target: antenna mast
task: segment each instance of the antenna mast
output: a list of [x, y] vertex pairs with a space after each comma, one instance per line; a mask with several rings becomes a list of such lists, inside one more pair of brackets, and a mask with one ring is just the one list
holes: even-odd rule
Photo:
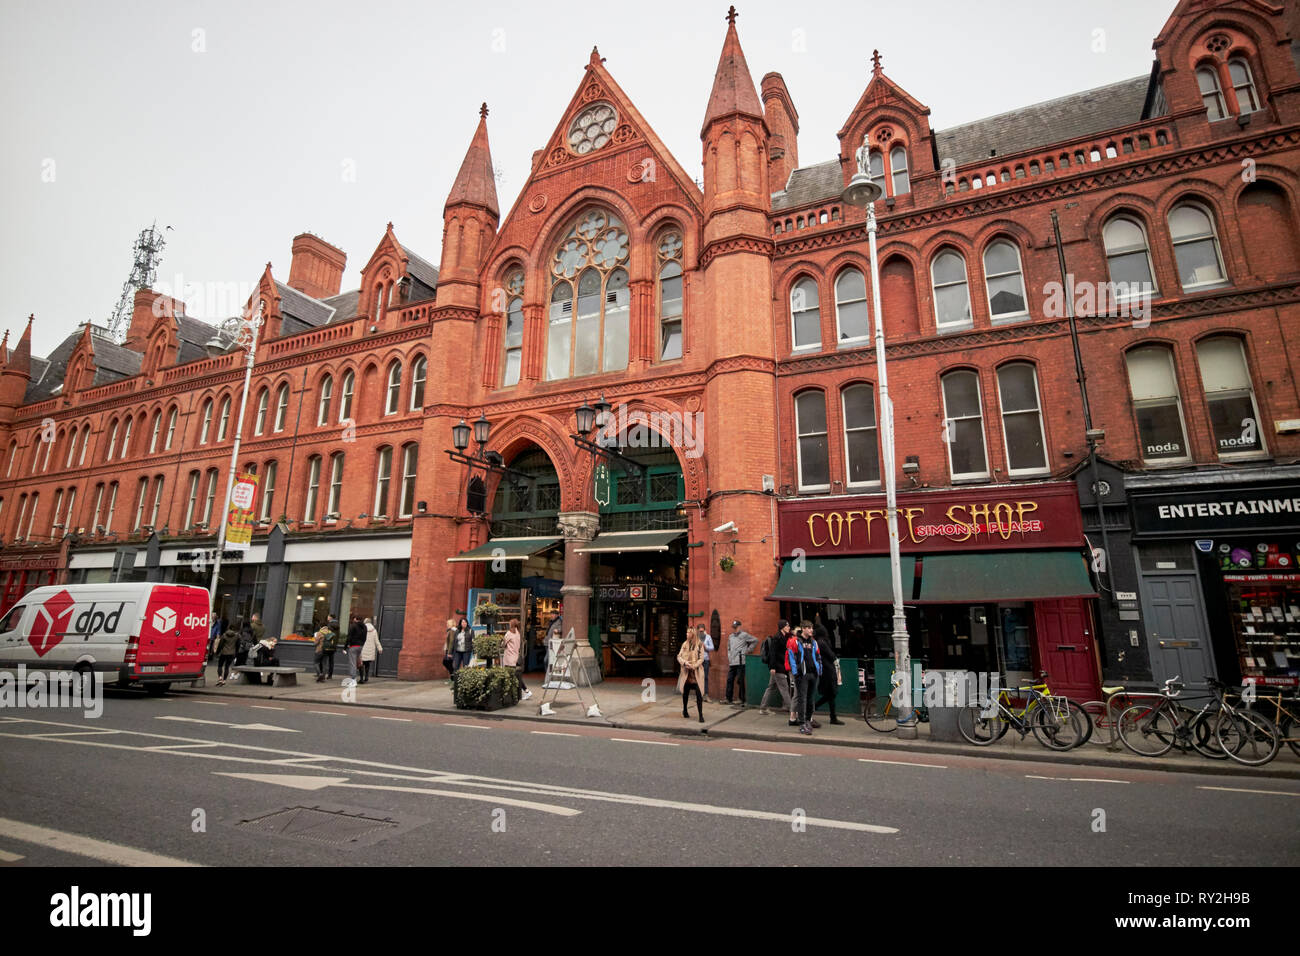
[[156, 277], [157, 269], [166, 240], [162, 232], [156, 229], [156, 223], [141, 231], [134, 245], [134, 260], [132, 270], [123, 287], [121, 296], [107, 324], [109, 335], [114, 342], [121, 343], [125, 338], [132, 314], [135, 294], [138, 290], [152, 287]]

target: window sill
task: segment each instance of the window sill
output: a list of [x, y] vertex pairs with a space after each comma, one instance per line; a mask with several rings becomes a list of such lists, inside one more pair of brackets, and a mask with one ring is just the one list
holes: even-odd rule
[[1193, 295], [1209, 291], [1224, 289], [1231, 287], [1231, 282], [1226, 279], [1221, 280], [1196, 284], [1189, 286], [1181, 286], [1181, 293], [1184, 295]]
[[842, 350], [848, 350], [861, 348], [865, 348], [871, 345], [871, 340], [868, 336], [862, 338], [842, 340], [837, 343], [837, 349]]
[[830, 484], [823, 486], [799, 486], [796, 493], [799, 495], [821, 495], [830, 493]]
[[820, 344], [815, 345], [803, 346], [792, 348], [790, 354], [793, 356], [816, 353], [822, 349]]
[[1190, 457], [1176, 459], [1163, 459], [1156, 461], [1141, 460], [1143, 467], [1149, 469], [1169, 469], [1182, 468], [1193, 463]]
[[990, 323], [994, 326], [1017, 324], [1030, 321], [1032, 317], [1027, 311], [1022, 313], [1010, 314], [1003, 316], [991, 316]]
[[991, 481], [991, 476], [986, 474], [981, 476], [952, 476], [951, 481], [954, 486], [959, 485], [970, 485], [987, 483]]
[[943, 335], [973, 330], [973, 323], [969, 322], [959, 325], [942, 326], [936, 325], [936, 334]]

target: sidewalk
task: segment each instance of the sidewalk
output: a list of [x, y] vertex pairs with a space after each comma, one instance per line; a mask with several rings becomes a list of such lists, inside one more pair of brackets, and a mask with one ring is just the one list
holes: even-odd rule
[[[544, 696], [539, 675], [527, 675], [526, 679], [535, 696], [526, 703], [488, 713], [456, 709], [447, 680], [413, 682], [377, 677], [355, 688], [355, 704], [373, 708], [457, 715], [482, 719], [524, 720], [611, 727], [630, 730], [770, 742], [811, 743], [935, 755], [986, 756], [1035, 762], [1300, 780], [1300, 759], [1284, 744], [1275, 759], [1262, 768], [1252, 768], [1227, 760], [1212, 760], [1195, 755], [1168, 754], [1158, 758], [1140, 758], [1116, 743], [1117, 750], [1091, 744], [1063, 753], [1043, 749], [1032, 736], [1021, 739], [1011, 730], [999, 743], [979, 749], [964, 742], [930, 741], [928, 724], [920, 724], [918, 740], [900, 740], [897, 734], [876, 733], [856, 714], [842, 714], [843, 726], [830, 726], [827, 714], [817, 714], [822, 726], [810, 737], [799, 734], [779, 709], [763, 717], [755, 706], [742, 709], [718, 703], [704, 705], [704, 723], [698, 723], [692, 699], [691, 717], [683, 720], [674, 681], [664, 680], [655, 683], [654, 700], [645, 700], [650, 690], [637, 681], [607, 680], [593, 689], [603, 717], [587, 718], [574, 690], [559, 691], [552, 716], [539, 716], [538, 708]], [[209, 666], [206, 686], [173, 685], [172, 692], [265, 700], [269, 699], [349, 706], [343, 699], [342, 674], [325, 683], [316, 683], [313, 675], [303, 672], [298, 686], [284, 688], [239, 684], [216, 685], [215, 666]], [[590, 701], [594, 692], [584, 687], [581, 693]]]

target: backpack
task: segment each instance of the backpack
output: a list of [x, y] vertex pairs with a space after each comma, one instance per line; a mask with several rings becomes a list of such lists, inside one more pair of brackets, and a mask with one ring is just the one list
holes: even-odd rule
[[783, 670], [783, 666], [780, 659], [783, 653], [783, 646], [778, 646], [781, 640], [780, 635], [771, 635], [764, 642], [761, 652], [761, 658], [764, 664], [770, 669]]

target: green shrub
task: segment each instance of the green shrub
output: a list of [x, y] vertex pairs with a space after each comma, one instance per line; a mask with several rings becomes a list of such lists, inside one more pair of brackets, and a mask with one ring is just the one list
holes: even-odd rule
[[480, 709], [485, 706], [490, 695], [495, 691], [499, 693], [503, 705], [511, 706], [518, 702], [518, 682], [514, 668], [498, 667], [489, 668], [464, 668], [457, 672], [455, 677], [454, 700], [456, 707], [463, 709]]
[[483, 660], [500, 660], [504, 646], [504, 637], [492, 635], [478, 635], [473, 638], [473, 649], [476, 656]]
[[485, 617], [497, 617], [500, 613], [500, 606], [490, 602], [485, 602], [476, 606], [475, 611], [475, 620], [481, 623]]

